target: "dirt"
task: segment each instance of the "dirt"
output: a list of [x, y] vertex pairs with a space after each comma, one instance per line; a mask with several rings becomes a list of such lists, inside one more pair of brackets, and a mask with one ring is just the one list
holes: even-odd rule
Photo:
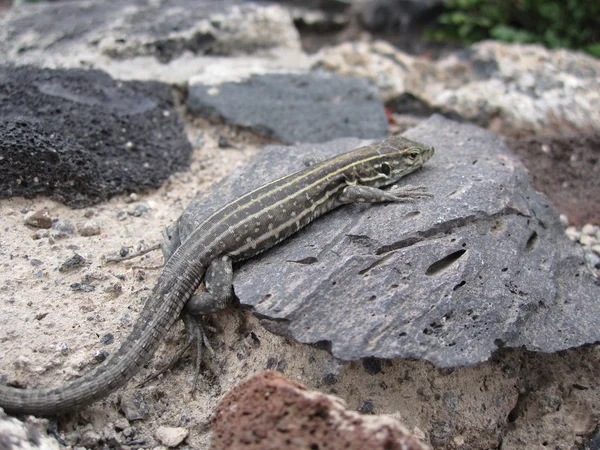
[[538, 136], [523, 138], [507, 138], [508, 145], [517, 154], [529, 171], [533, 185], [536, 189], [546, 194], [559, 211], [568, 217], [570, 224], [580, 226], [587, 223], [600, 224], [600, 133], [594, 133], [564, 136]]

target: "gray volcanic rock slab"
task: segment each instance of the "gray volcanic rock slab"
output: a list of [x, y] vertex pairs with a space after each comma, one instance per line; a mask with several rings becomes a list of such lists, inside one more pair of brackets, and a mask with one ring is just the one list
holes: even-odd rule
[[[410, 138], [435, 146], [436, 154], [421, 171], [407, 177], [406, 183], [426, 185], [436, 196], [412, 205], [346, 205], [320, 219], [277, 247], [240, 265], [235, 272], [234, 290], [242, 306], [252, 309], [259, 317], [273, 319], [279, 330], [304, 343], [330, 343], [332, 354], [347, 361], [369, 356], [385, 358], [424, 358], [446, 368], [483, 362], [499, 347], [524, 347], [534, 351], [553, 352], [600, 340], [600, 287], [584, 266], [582, 255], [565, 236], [554, 208], [545, 198], [530, 188], [526, 172], [499, 137], [475, 126], [458, 124], [436, 115], [405, 134]], [[195, 199], [180, 218], [179, 231], [183, 240], [200, 221], [225, 202], [258, 185], [302, 166], [305, 157], [328, 156], [353, 149], [359, 142], [354, 138], [317, 145], [267, 148], [253, 162], [216, 186], [208, 196]]]
[[173, 172], [187, 167], [192, 150], [174, 106], [170, 86], [154, 82], [117, 82], [101, 71], [39, 69], [26, 66], [15, 68], [0, 65], [0, 197], [47, 195], [74, 207], [83, 207], [109, 198], [115, 194], [159, 186]]
[[344, 77], [324, 72], [269, 74], [253, 74], [243, 79], [227, 81], [193, 78], [190, 84], [187, 106], [194, 113], [224, 120], [230, 123], [248, 127], [259, 133], [286, 143], [305, 142], [321, 142], [341, 137], [384, 138], [387, 132], [387, 120], [383, 105], [374, 87], [361, 79]]

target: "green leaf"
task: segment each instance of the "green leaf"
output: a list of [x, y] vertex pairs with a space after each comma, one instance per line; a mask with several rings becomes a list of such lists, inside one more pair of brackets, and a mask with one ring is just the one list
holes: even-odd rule
[[585, 51], [591, 55], [597, 57], [595, 58], [600, 58], [600, 43], [595, 43], [593, 44], [587, 45], [584, 49]]

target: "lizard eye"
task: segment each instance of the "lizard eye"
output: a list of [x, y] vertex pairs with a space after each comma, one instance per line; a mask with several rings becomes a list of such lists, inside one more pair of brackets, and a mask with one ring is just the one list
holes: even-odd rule
[[411, 161], [413, 161], [417, 159], [418, 155], [416, 152], [410, 152], [412, 153], [408, 153], [407, 156]]
[[379, 167], [379, 172], [388, 177], [391, 175], [392, 170], [389, 164], [385, 163], [382, 163], [380, 169]]

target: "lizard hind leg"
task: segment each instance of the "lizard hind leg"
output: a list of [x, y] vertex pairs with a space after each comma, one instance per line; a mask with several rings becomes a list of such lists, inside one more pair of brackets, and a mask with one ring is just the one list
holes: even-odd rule
[[202, 316], [214, 313], [227, 307], [233, 298], [232, 291], [233, 272], [231, 259], [227, 256], [214, 259], [206, 270], [205, 281], [206, 291], [197, 293], [188, 300], [181, 315], [186, 331], [186, 341], [166, 366], [148, 377], [139, 385], [142, 386], [162, 375], [176, 365], [190, 348], [195, 345], [196, 349], [195, 372], [192, 390], [194, 393], [199, 377], [202, 358], [202, 346], [206, 346], [210, 353], [214, 353], [206, 336], [202, 322]]
[[197, 383], [200, 373], [200, 367], [202, 359], [202, 346], [205, 345], [209, 350], [211, 354], [215, 354], [205, 334], [203, 325], [200, 320], [201, 318], [184, 311], [181, 316], [185, 326], [186, 334], [186, 341], [178, 350], [166, 366], [153, 373], [140, 382], [137, 386], [142, 387], [154, 380], [173, 368], [183, 357], [186, 352], [195, 345], [196, 350], [195, 367], [195, 372], [193, 384], [191, 391], [193, 393], [196, 389]]

